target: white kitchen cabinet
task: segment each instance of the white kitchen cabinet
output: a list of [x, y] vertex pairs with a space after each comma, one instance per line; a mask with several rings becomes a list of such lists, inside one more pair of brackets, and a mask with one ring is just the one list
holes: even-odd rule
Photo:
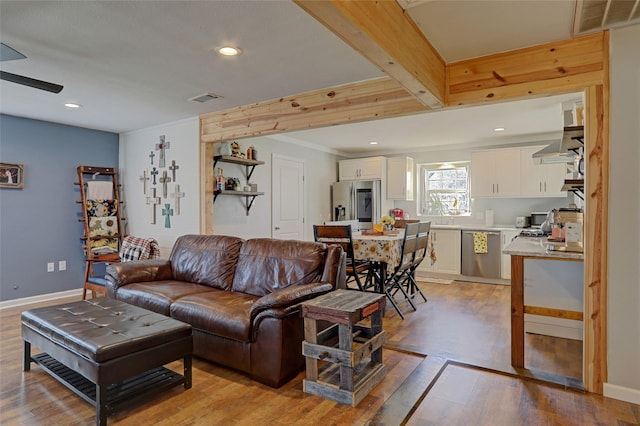
[[521, 190], [520, 161], [520, 148], [510, 148], [508, 149], [501, 149], [473, 152], [471, 156], [471, 197], [507, 197], [520, 196]]
[[408, 157], [393, 157], [387, 159], [387, 199], [412, 201], [414, 198], [414, 171], [414, 162], [412, 158]]
[[418, 271], [458, 275], [461, 273], [461, 231], [458, 229], [454, 230], [432, 229], [431, 232], [432, 243], [436, 254], [437, 261], [432, 265], [430, 259], [426, 258], [420, 265]]
[[[511, 256], [503, 254], [501, 256], [501, 278], [509, 280], [511, 279]], [[522, 231], [519, 229], [512, 230], [501, 230], [501, 252], [509, 244], [510, 244], [514, 237], [518, 235]]]
[[533, 197], [567, 197], [566, 192], [561, 191], [567, 172], [567, 167], [565, 163], [537, 164], [533, 161], [532, 156], [534, 153], [545, 147], [543, 146], [521, 148], [521, 168], [522, 196]]
[[381, 156], [376, 157], [372, 157], [344, 160], [339, 160], [339, 180], [364, 180], [383, 179], [386, 171], [386, 158]]

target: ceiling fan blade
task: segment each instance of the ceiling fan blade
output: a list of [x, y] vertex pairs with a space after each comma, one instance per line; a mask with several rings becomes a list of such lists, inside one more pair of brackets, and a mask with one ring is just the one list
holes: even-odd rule
[[52, 83], [23, 76], [3, 71], [0, 71], [0, 79], [23, 85], [47, 91], [58, 94], [63, 89], [62, 85]]
[[25, 59], [26, 56], [14, 49], [4, 43], [0, 43], [0, 61], [7, 61], [21, 59]]

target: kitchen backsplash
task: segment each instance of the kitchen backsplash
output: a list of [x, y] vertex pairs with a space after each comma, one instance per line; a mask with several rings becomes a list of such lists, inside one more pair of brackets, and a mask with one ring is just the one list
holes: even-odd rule
[[[513, 198], [509, 199], [505, 198], [479, 198], [472, 200], [472, 214], [467, 216], [435, 216], [429, 217], [433, 224], [444, 225], [462, 225], [485, 224], [485, 210], [493, 210], [494, 214], [494, 219], [493, 221], [495, 225], [513, 225], [517, 216], [527, 215], [533, 211], [548, 211], [555, 208], [566, 207], [571, 203], [575, 203], [573, 195], [570, 195], [566, 198]], [[410, 218], [417, 218], [416, 201], [395, 201], [395, 207], [401, 208], [408, 213]]]

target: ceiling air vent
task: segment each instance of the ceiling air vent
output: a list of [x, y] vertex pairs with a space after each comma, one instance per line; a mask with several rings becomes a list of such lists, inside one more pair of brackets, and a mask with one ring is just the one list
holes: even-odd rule
[[576, 12], [574, 24], [574, 35], [630, 25], [640, 23], [640, 0], [578, 0], [576, 6]]
[[222, 98], [222, 96], [216, 94], [210, 93], [204, 93], [206, 94], [199, 95], [189, 99], [191, 102], [205, 103], [213, 100]]

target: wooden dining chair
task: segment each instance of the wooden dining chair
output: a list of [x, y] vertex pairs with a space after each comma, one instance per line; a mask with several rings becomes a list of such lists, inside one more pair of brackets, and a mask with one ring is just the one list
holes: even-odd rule
[[315, 242], [322, 242], [328, 244], [337, 244], [341, 246], [346, 253], [347, 261], [347, 288], [350, 282], [355, 282], [358, 290], [363, 291], [364, 289], [360, 276], [367, 273], [371, 264], [367, 261], [359, 261], [355, 259], [353, 246], [352, 231], [351, 225], [313, 225]]
[[[418, 239], [419, 223], [410, 223], [405, 226], [404, 236], [402, 241], [400, 262], [388, 276], [385, 281], [384, 286], [384, 291], [388, 299], [399, 315], [403, 319], [405, 318], [400, 309], [400, 304], [406, 301], [414, 311], [418, 310], [406, 290], [408, 287], [407, 281], [411, 279], [412, 267], [418, 245]], [[399, 292], [402, 296], [402, 300], [398, 301], [396, 296]]]

